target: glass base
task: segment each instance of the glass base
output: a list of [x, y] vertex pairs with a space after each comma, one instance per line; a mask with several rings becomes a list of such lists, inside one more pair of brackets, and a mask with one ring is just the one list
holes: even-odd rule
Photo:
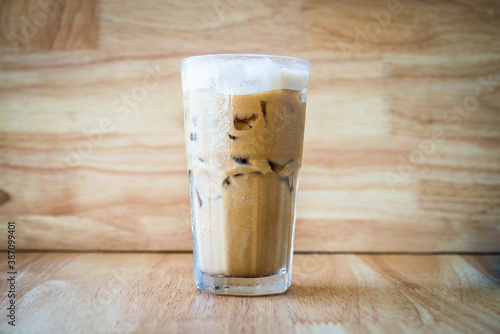
[[218, 275], [211, 275], [203, 273], [199, 270], [195, 269], [195, 279], [196, 287], [202, 291], [214, 294], [221, 295], [254, 296], [277, 294], [283, 293], [290, 287], [291, 281], [291, 271], [287, 272], [284, 268], [277, 273], [277, 274], [269, 276], [255, 278], [233, 277]]

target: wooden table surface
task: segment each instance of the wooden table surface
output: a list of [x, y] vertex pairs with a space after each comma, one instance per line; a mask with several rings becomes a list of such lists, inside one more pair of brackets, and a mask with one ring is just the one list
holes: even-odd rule
[[[216, 296], [198, 291], [194, 286], [192, 253], [46, 253], [18, 253], [17, 320], [15, 331], [6, 324], [5, 316], [0, 324], [0, 333], [272, 333], [469, 333], [498, 333], [500, 329], [500, 256], [474, 255], [394, 255], [296, 254], [294, 258], [293, 282], [291, 288], [283, 295], [258, 297], [238, 297]], [[6, 310], [6, 299], [1, 299], [0, 309]]]

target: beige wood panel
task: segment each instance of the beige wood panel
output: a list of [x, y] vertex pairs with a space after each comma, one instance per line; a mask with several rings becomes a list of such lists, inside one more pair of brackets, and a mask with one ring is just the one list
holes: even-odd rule
[[69, 50], [96, 49], [98, 40], [98, 26], [99, 22], [97, 0], [74, 0], [70, 1], [62, 0], [3, 0], [0, 6], [0, 24], [2, 30], [0, 36], [0, 50], [18, 52], [22, 50]]
[[498, 3], [490, 0], [470, 2], [466, 1], [415, 1], [407, 0], [379, 1], [362, 0], [354, 2], [347, 0], [333, 2], [328, 0], [311, 0], [305, 2], [304, 9], [310, 46], [313, 50], [319, 49], [350, 56], [361, 54], [397, 54], [438, 55], [500, 53], [500, 46], [497, 41], [500, 28]]
[[[28, 333], [39, 332], [62, 333], [116, 332], [125, 333], [330, 333], [334, 332], [435, 333], [492, 333], [500, 331], [500, 280], [498, 268], [500, 260], [499, 256], [479, 256], [317, 255], [295, 255], [294, 260], [294, 273], [291, 288], [283, 295], [260, 297], [238, 297], [216, 296], [198, 291], [194, 286], [192, 254], [91, 254], [23, 253], [18, 255], [17, 319], [15, 331], [2, 320], [0, 327], [1, 333]], [[5, 310], [9, 299], [3, 298], [0, 307]], [[5, 296], [6, 283], [2, 283], [0, 291]]]
[[[499, 4], [491, 0], [470, 4], [461, 1], [401, 2], [400, 11], [382, 1], [260, 1], [144, 2], [106, 0], [81, 4], [69, 0], [54, 19], [17, 53], [9, 46], [4, 27], [21, 29], [20, 19], [37, 11], [38, 2], [1, 2], [2, 36], [0, 50], [0, 224], [12, 219], [19, 223], [19, 248], [30, 249], [190, 250], [191, 246], [179, 63], [184, 56], [218, 52], [247, 52], [285, 54], [304, 57], [311, 61], [304, 154], [299, 194], [296, 249], [302, 251], [500, 251], [500, 93]], [[5, 237], [5, 229], [0, 229], [0, 239]], [[78, 29], [85, 22], [85, 34]]]

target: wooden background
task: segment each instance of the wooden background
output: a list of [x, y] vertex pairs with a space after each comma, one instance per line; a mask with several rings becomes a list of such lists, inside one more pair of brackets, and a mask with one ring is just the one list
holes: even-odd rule
[[364, 252], [500, 252], [500, 1], [331, 1], [309, 0], [250, 1], [234, 0], [176, 1], [69, 0], [65, 1], [1, 0], [0, 7], [0, 242], [5, 245], [6, 221], [17, 221], [17, 249], [132, 250], [191, 250], [191, 239], [179, 61], [186, 56], [215, 53], [267, 53], [302, 57], [311, 61], [303, 168], [301, 173], [295, 246], [297, 251]]

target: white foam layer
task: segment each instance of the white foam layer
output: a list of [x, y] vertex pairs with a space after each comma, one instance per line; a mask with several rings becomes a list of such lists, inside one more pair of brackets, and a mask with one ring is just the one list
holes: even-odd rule
[[238, 57], [230, 55], [193, 57], [185, 59], [181, 64], [182, 88], [184, 92], [202, 89], [210, 90], [225, 94], [238, 95], [250, 94], [280, 89], [303, 90], [307, 85], [309, 73], [309, 65], [307, 61], [295, 58], [264, 56], [246, 56]]

